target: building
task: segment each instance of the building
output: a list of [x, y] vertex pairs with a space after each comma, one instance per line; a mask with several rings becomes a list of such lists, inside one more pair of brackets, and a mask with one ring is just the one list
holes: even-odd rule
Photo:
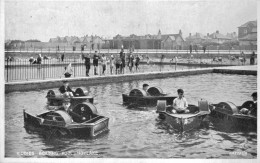
[[258, 48], [257, 47], [257, 21], [250, 21], [238, 27], [238, 35], [239, 45], [242, 46], [250, 46], [254, 49]]
[[220, 33], [219, 33], [218, 29], [217, 31], [209, 35], [206, 36], [210, 39], [207, 39], [207, 41], [209, 41], [213, 43], [222, 44], [225, 42], [233, 40], [231, 38]]
[[[184, 40], [182, 36], [182, 32], [180, 29], [178, 34], [167, 34], [161, 35], [161, 47], [163, 49], [176, 49], [181, 50], [183, 48], [184, 44]], [[162, 34], [161, 33], [159, 30], [158, 36], [159, 38], [159, 33]]]
[[196, 33], [193, 35], [190, 33], [188, 37], [186, 39], [186, 44], [189, 45], [196, 45], [200, 44], [200, 45], [206, 40], [206, 36], [204, 36], [204, 35], [200, 33]]
[[181, 29], [178, 34], [166, 34], [162, 35], [160, 29], [157, 35], [146, 34], [148, 35], [139, 36], [132, 34], [128, 36], [122, 36], [118, 34], [111, 40], [109, 40], [110, 48], [117, 49], [119, 49], [123, 47], [126, 49], [162, 49], [160, 48], [169, 49], [182, 49], [182, 48], [184, 41], [182, 37], [182, 34]]

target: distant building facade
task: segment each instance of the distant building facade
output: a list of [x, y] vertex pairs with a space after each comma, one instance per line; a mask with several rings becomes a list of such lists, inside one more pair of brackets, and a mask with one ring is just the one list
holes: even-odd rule
[[152, 35], [148, 34], [143, 36], [138, 36], [133, 34], [129, 36], [123, 36], [119, 35], [119, 34], [114, 37], [113, 38], [113, 39], [109, 41], [110, 47], [110, 48], [114, 49], [118, 49], [123, 47], [126, 49], [133, 49], [131, 50], [138, 49], [182, 49], [182, 47], [184, 42], [181, 31], [177, 34], [166, 34], [162, 35], [160, 29], [157, 35]]
[[250, 21], [238, 27], [238, 35], [239, 45], [244, 46], [242, 45], [248, 46], [252, 46], [252, 48], [256, 49], [257, 45], [257, 21]]

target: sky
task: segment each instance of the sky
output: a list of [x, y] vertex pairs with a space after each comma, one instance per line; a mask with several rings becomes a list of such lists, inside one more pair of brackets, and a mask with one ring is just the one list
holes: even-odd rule
[[217, 29], [222, 34], [239, 31], [237, 27], [249, 21], [257, 20], [257, 0], [186, 0], [164, 1], [83, 1], [50, 1], [42, 0], [35, 1], [5, 0], [5, 39], [17, 39], [21, 40], [36, 39], [43, 41], [47, 41], [51, 38], [58, 37], [71, 36], [98, 35], [107, 38], [111, 38], [118, 34], [125, 36], [132, 34], [140, 35], [151, 34], [157, 34], [160, 28], [162, 34], [176, 34], [181, 29], [184, 37], [186, 37], [191, 33], [193, 34], [197, 32], [204, 34], [215, 32]]

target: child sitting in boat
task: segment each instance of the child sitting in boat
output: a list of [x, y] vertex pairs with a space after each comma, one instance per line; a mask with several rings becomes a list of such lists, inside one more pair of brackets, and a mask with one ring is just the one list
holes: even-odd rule
[[189, 110], [187, 109], [188, 105], [188, 103], [186, 99], [185, 97], [184, 99], [184, 91], [182, 89], [178, 89], [177, 91], [178, 93], [178, 97], [173, 100], [173, 108], [172, 113], [189, 113]]
[[150, 95], [147, 90], [148, 90], [149, 85], [147, 84], [143, 84], [143, 90], [146, 92], [147, 96], [151, 96]]
[[70, 105], [71, 105], [70, 100], [69, 98], [64, 98], [62, 103], [62, 107], [61, 105], [57, 110], [63, 110], [67, 112], [68, 113], [69, 113], [69, 109]]
[[253, 100], [253, 105], [249, 108], [243, 108], [239, 111], [243, 114], [257, 116], [257, 92], [255, 92], [251, 95]]
[[69, 86], [69, 84], [67, 80], [63, 81], [63, 86], [60, 87], [59, 90], [62, 95], [68, 97], [74, 97], [74, 93]]

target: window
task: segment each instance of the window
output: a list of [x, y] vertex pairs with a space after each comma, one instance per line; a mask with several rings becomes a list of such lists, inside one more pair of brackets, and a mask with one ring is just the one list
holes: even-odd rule
[[244, 34], [247, 34], [247, 29], [244, 29]]

